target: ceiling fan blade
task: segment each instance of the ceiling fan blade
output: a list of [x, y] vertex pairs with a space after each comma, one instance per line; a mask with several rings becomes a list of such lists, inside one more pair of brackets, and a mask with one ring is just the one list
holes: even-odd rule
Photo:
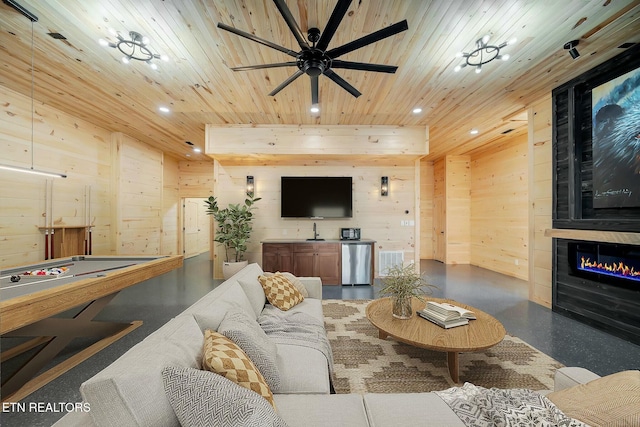
[[284, 47], [275, 44], [267, 40], [261, 38], [254, 35], [235, 28], [222, 23], [218, 23], [217, 27], [230, 32], [253, 41], [272, 48], [287, 54], [291, 56], [296, 57], [298, 53]]
[[260, 69], [275, 68], [291, 66], [296, 66], [298, 62], [286, 62], [284, 63], [280, 63], [266, 64], [246, 66], [234, 67], [231, 68], [231, 70], [236, 71], [240, 71], [255, 70]]
[[356, 62], [337, 60], [333, 60], [331, 66], [333, 68], [337, 68], [358, 70], [391, 73], [395, 73], [399, 66], [394, 66], [378, 64]]
[[292, 82], [299, 77], [304, 74], [301, 70], [299, 70], [291, 76], [282, 83], [271, 92], [269, 94], [270, 96], [274, 96]]
[[318, 76], [311, 76], [310, 81], [311, 79], [311, 89], [312, 105], [317, 105], [318, 103], [318, 86], [319, 88], [318, 81]]
[[301, 30], [290, 11], [284, 0], [274, 0], [275, 4], [297, 41], [301, 49], [306, 49], [310, 48]]
[[381, 40], [406, 30], [408, 29], [407, 19], [358, 39], [336, 48], [330, 50], [325, 53], [331, 58], [335, 58]]
[[322, 51], [326, 50], [331, 40], [348, 9], [352, 1], [353, 0], [339, 0], [334, 9], [331, 16], [315, 47]]
[[358, 97], [362, 94], [358, 90], [330, 69], [323, 74], [332, 80], [344, 89], [355, 97]]

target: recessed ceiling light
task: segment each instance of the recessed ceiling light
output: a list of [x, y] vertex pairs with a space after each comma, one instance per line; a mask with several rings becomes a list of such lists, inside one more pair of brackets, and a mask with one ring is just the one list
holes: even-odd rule
[[161, 106], [160, 108], [159, 106], [159, 111], [163, 112], [164, 113], [169, 113], [170, 111], [171, 110], [167, 107]]
[[473, 135], [475, 135], [479, 133], [478, 129], [471, 129], [469, 133]]
[[201, 152], [201, 149], [197, 147], [196, 146], [193, 150], [194, 152], [199, 153]]
[[414, 114], [418, 114], [422, 112], [422, 108], [418, 107], [417, 107], [412, 110], [412, 111]]

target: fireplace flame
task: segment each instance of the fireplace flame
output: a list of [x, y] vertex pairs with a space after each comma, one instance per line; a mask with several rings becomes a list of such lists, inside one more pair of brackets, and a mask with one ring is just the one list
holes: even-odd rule
[[615, 263], [604, 263], [593, 261], [588, 257], [586, 259], [583, 255], [581, 258], [581, 269], [599, 270], [605, 272], [620, 275], [625, 277], [640, 278], [640, 271], [636, 271], [634, 267], [630, 267], [623, 262]]

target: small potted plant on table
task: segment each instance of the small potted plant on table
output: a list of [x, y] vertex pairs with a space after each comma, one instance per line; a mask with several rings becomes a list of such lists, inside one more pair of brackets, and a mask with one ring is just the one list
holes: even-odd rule
[[207, 207], [206, 213], [213, 216], [217, 224], [214, 240], [224, 246], [225, 252], [225, 260], [223, 263], [223, 275], [225, 279], [231, 276], [248, 264], [248, 261], [244, 259], [244, 255], [247, 250], [247, 243], [250, 238], [252, 230], [253, 211], [255, 208], [254, 203], [262, 198], [256, 198], [252, 193], [246, 197], [243, 205], [237, 204], [230, 204], [225, 208], [219, 208], [216, 197], [212, 196], [204, 200]]
[[379, 293], [380, 296], [389, 296], [392, 301], [392, 315], [399, 319], [409, 319], [413, 316], [412, 301], [414, 297], [424, 302], [423, 295], [430, 295], [436, 286], [428, 283], [416, 269], [413, 263], [406, 266], [400, 265], [396, 265], [387, 269], [387, 275], [381, 278], [383, 286]]

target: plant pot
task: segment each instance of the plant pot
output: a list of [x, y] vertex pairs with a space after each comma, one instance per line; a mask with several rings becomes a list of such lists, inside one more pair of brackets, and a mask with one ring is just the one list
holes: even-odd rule
[[236, 262], [223, 262], [222, 268], [223, 276], [225, 280], [229, 278], [242, 269], [248, 265], [248, 261], [244, 261]]
[[392, 297], [392, 316], [398, 319], [406, 320], [411, 318], [413, 314], [412, 307], [412, 297], [398, 298]]

